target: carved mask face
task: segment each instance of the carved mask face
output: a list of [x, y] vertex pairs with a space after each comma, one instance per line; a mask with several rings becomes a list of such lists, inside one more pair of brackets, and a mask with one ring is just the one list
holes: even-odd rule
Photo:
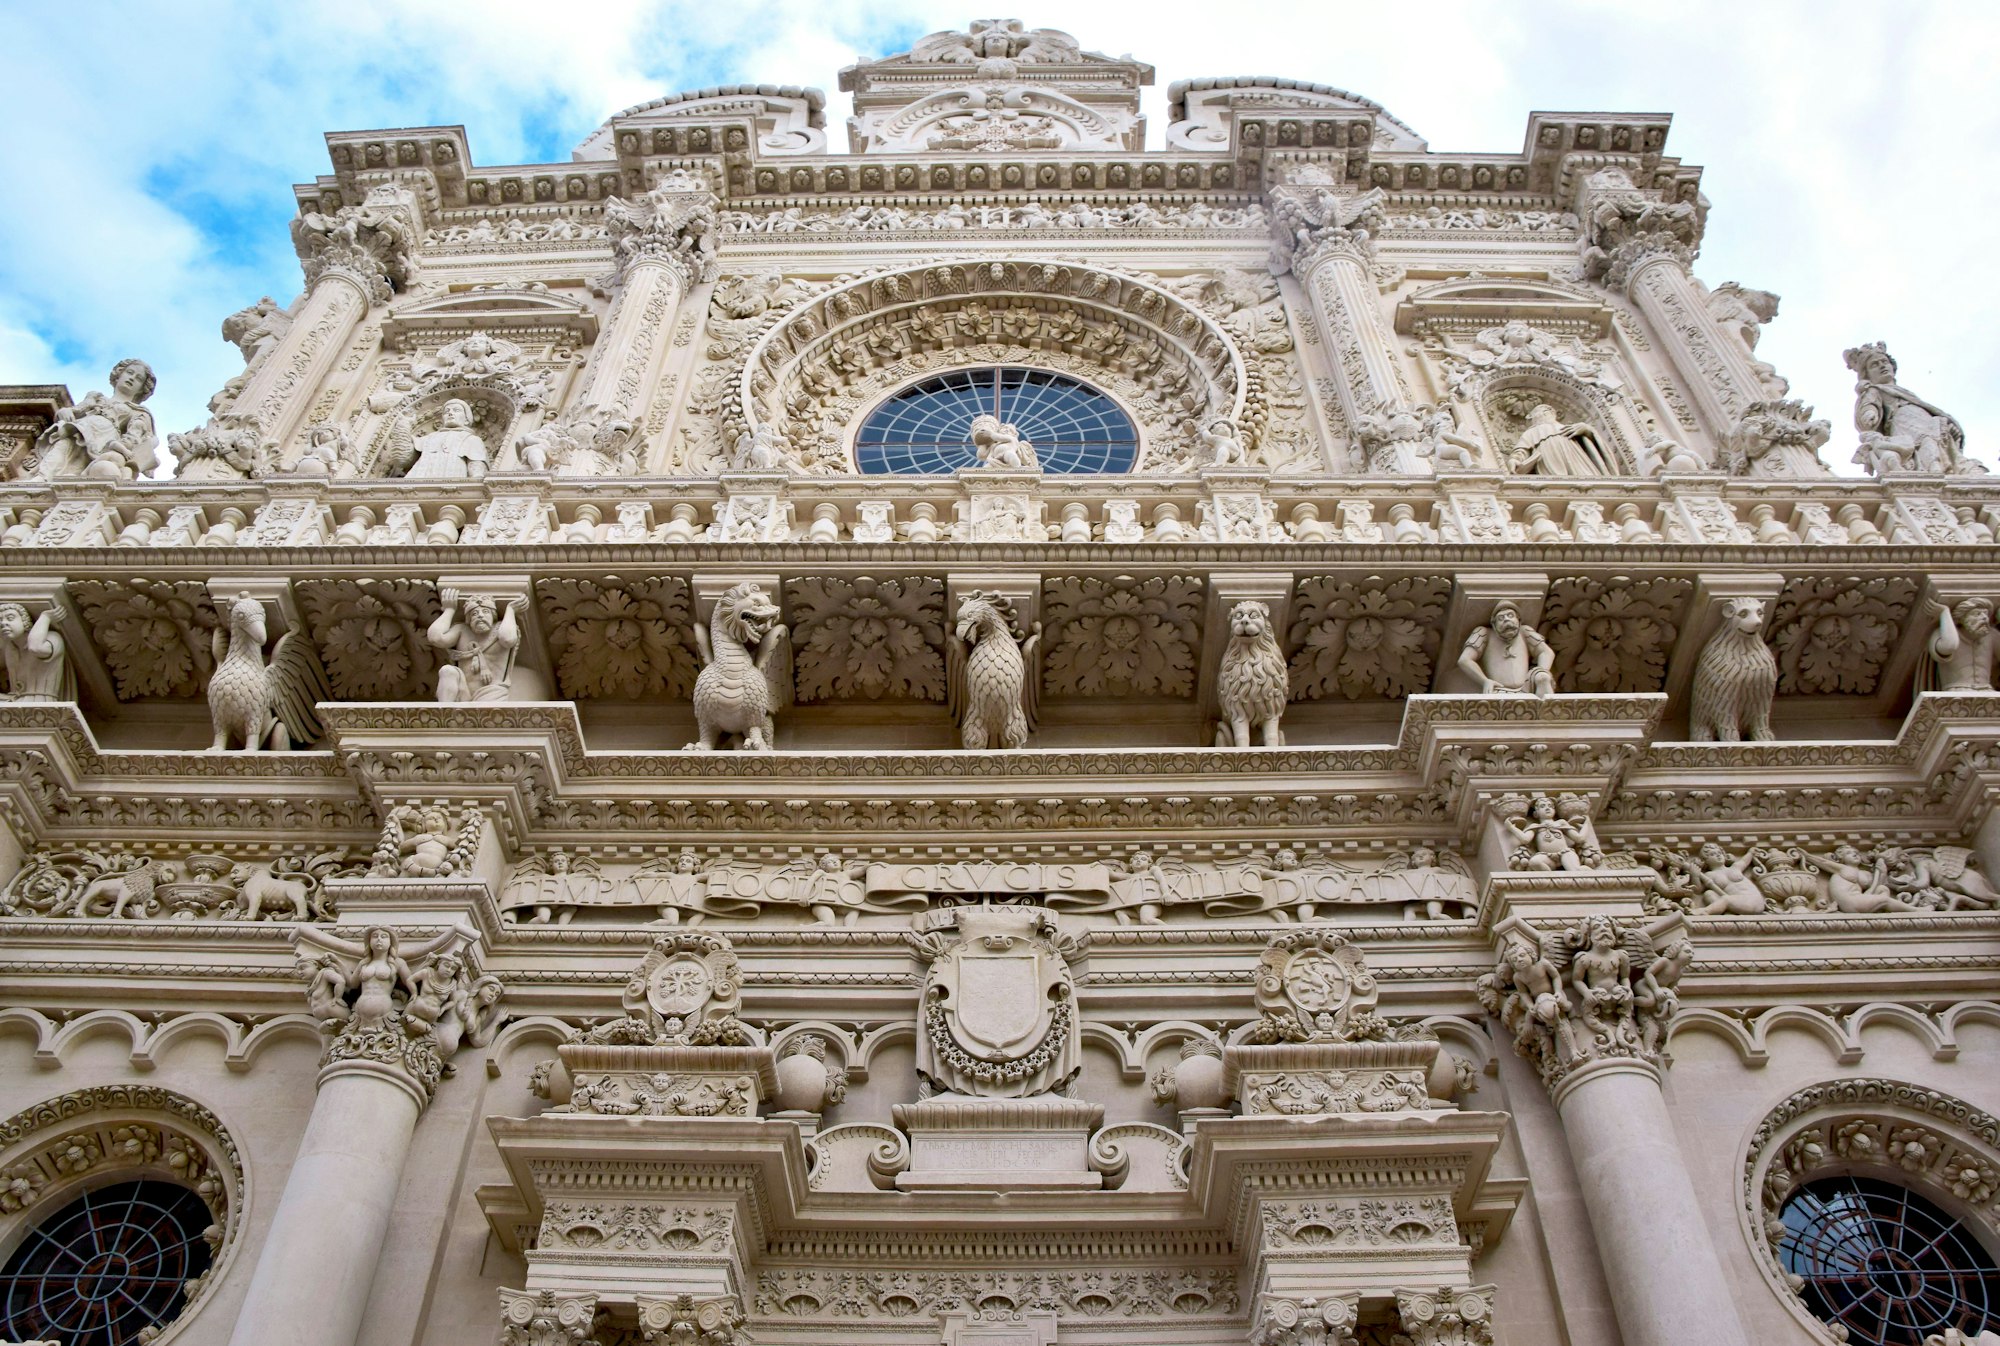
[[475, 601], [467, 604], [465, 608], [465, 623], [477, 634], [483, 636], [492, 630], [496, 620], [493, 606], [490, 603]]
[[1437, 861], [1437, 853], [1429, 848], [1419, 847], [1412, 850], [1409, 860], [1410, 868], [1415, 869], [1426, 869], [1436, 867]]

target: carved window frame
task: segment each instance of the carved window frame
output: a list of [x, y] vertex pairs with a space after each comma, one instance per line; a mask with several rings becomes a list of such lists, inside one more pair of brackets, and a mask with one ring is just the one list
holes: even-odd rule
[[[212, 1298], [216, 1287], [227, 1276], [240, 1244], [249, 1183], [237, 1142], [211, 1110], [174, 1091], [147, 1085], [114, 1085], [78, 1090], [45, 1100], [0, 1122], [0, 1193], [20, 1174], [39, 1178], [30, 1201], [0, 1213], [0, 1263], [11, 1257], [31, 1230], [85, 1192], [121, 1182], [152, 1179], [194, 1189], [208, 1205], [221, 1234], [200, 1287], [173, 1320], [162, 1324], [153, 1346], [167, 1346]], [[124, 1154], [116, 1134], [126, 1127], [146, 1127], [161, 1142], [157, 1156]], [[167, 1144], [171, 1139], [199, 1161], [201, 1169], [169, 1162]], [[77, 1146], [89, 1157], [80, 1163], [62, 1156]], [[213, 1194], [200, 1192], [201, 1178], [213, 1178], [218, 1188]]]
[[[1745, 1150], [1736, 1213], [1760, 1274], [1796, 1320], [1815, 1340], [1832, 1343], [1836, 1339], [1789, 1286], [1768, 1231], [1776, 1228], [1785, 1202], [1806, 1180], [1847, 1175], [1873, 1177], [1911, 1189], [1943, 1209], [2000, 1260], [2000, 1120], [1943, 1091], [1885, 1078], [1857, 1078], [1824, 1082], [1796, 1091], [1771, 1110], [1756, 1127]], [[1913, 1139], [1922, 1142], [1921, 1159], [1907, 1145]]]

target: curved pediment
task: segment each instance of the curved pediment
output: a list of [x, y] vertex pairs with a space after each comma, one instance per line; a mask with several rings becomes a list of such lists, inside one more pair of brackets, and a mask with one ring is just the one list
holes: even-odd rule
[[575, 158], [580, 161], [609, 161], [617, 158], [620, 137], [628, 133], [640, 137], [633, 150], [644, 144], [644, 129], [653, 124], [701, 119], [749, 118], [755, 122], [758, 148], [768, 154], [818, 153], [825, 150], [825, 95], [820, 89], [794, 86], [734, 85], [677, 93], [630, 107], [608, 119], [577, 148]]
[[1372, 114], [1375, 124], [1374, 149], [1419, 153], [1427, 151], [1427, 144], [1419, 134], [1376, 102], [1333, 86], [1269, 76], [1203, 78], [1176, 82], [1169, 89], [1169, 123], [1166, 142], [1168, 149], [1207, 150], [1228, 148], [1235, 116], [1360, 112]]

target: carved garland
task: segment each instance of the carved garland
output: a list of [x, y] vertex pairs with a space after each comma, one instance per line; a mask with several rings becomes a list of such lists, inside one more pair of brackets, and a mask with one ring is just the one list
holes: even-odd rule
[[188, 1284], [182, 1313], [161, 1328], [162, 1340], [191, 1317], [237, 1244], [243, 1223], [235, 1217], [248, 1201], [248, 1179], [234, 1138], [209, 1109], [167, 1089], [140, 1085], [109, 1085], [69, 1092], [36, 1105], [0, 1122], [0, 1242], [12, 1243], [15, 1229], [34, 1222], [43, 1210], [55, 1209], [82, 1190], [116, 1179], [154, 1178], [183, 1184], [200, 1196], [213, 1218], [211, 1270]]
[[1034, 1076], [1055, 1063], [1061, 1055], [1072, 1028], [1072, 1014], [1068, 1002], [1058, 1002], [1051, 1011], [1050, 1027], [1038, 1046], [1026, 1056], [1009, 1061], [991, 1062], [973, 1056], [958, 1045], [942, 1001], [934, 1001], [926, 1010], [924, 1020], [925, 1028], [938, 1059], [958, 1075], [992, 1084], [1008, 1084]]
[[1921, 1190], [1949, 1210], [1982, 1226], [1990, 1236], [2000, 1225], [2000, 1120], [1948, 1094], [1904, 1082], [1881, 1078], [1855, 1078], [1815, 1085], [1795, 1092], [1770, 1112], [1754, 1131], [1744, 1158], [1738, 1216], [1761, 1272], [1800, 1321], [1826, 1340], [1826, 1330], [1790, 1288], [1774, 1251], [1784, 1229], [1778, 1217], [1785, 1201], [1805, 1182], [1817, 1177], [1863, 1172]]
[[1074, 265], [997, 261], [937, 265], [865, 277], [802, 302], [758, 339], [740, 376], [739, 401], [747, 428], [770, 422], [782, 433], [809, 472], [851, 472], [848, 446], [862, 407], [931, 370], [1000, 360], [1065, 370], [1102, 385], [1134, 410], [1147, 443], [1143, 466], [1157, 467], [1192, 448], [1186, 426], [1242, 416], [1246, 382], [1241, 356], [1217, 323], [1172, 294], [1135, 277]]

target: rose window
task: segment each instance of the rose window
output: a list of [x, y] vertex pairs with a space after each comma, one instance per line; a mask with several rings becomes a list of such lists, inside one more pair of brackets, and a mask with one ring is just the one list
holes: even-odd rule
[[1807, 1181], [1787, 1200], [1780, 1214], [1785, 1229], [1778, 1248], [1780, 1261], [1809, 1310], [1825, 1322], [1846, 1327], [1849, 1346], [1916, 1346], [1951, 1327], [1973, 1337], [1983, 1328], [2000, 1326], [2000, 1267], [1969, 1229], [1917, 1194], [1888, 1182], [1849, 1176]]
[[971, 431], [974, 418], [989, 414], [1016, 428], [1021, 438], [1031, 444], [1045, 473], [1102, 473], [1130, 471], [1140, 447], [1134, 423], [1110, 396], [1074, 379], [1042, 370], [1004, 367], [957, 371], [925, 380], [891, 396], [870, 414], [858, 433], [854, 457], [861, 473], [946, 474], [976, 463]]
[[0, 1271], [0, 1337], [12, 1340], [56, 1339], [68, 1346], [122, 1346], [139, 1341], [141, 1332], [173, 1320], [184, 1307], [189, 1283], [209, 1270], [213, 1250], [204, 1236], [214, 1218], [196, 1192], [172, 1183], [142, 1179], [95, 1189], [70, 1202], [31, 1230]]

